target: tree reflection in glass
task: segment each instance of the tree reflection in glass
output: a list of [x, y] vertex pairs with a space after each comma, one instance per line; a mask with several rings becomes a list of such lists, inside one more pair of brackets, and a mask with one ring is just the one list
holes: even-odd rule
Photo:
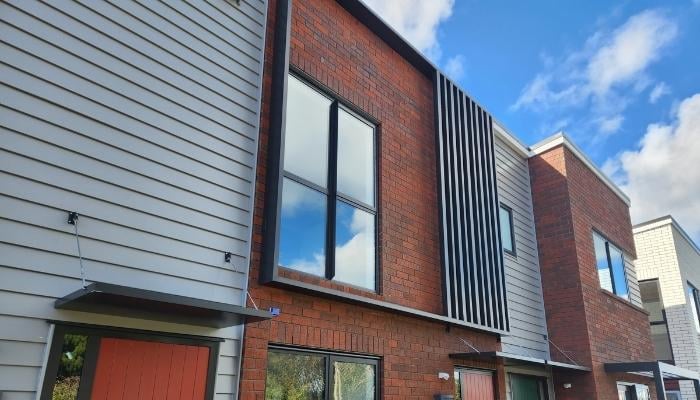
[[265, 395], [265, 400], [322, 400], [324, 396], [325, 385], [324, 381], [325, 369], [325, 361], [323, 356], [317, 355], [270, 351], [268, 355], [268, 362]]
[[333, 363], [334, 373], [333, 400], [370, 400], [375, 398], [375, 368], [373, 365], [347, 362], [339, 362], [337, 361]]

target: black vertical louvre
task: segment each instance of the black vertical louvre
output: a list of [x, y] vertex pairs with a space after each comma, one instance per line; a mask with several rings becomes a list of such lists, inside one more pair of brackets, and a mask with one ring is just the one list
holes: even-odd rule
[[442, 254], [445, 308], [448, 316], [463, 321], [503, 331], [509, 330], [505, 293], [505, 280], [500, 238], [492, 117], [445, 76], [438, 71], [435, 78], [437, 141]]

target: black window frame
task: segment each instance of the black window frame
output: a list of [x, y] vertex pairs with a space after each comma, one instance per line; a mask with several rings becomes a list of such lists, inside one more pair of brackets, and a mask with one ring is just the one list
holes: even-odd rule
[[53, 332], [49, 348], [49, 355], [44, 368], [39, 400], [51, 400], [61, 357], [65, 334], [71, 334], [87, 336], [88, 340], [77, 398], [77, 400], [86, 400], [90, 399], [98, 359], [100, 338], [114, 338], [138, 340], [172, 344], [191, 345], [209, 347], [209, 357], [207, 375], [205, 387], [205, 399], [213, 399], [218, 363], [220, 344], [225, 340], [218, 338], [141, 330], [57, 321], [48, 321], [54, 324]]
[[688, 291], [691, 291], [693, 298], [688, 300], [694, 302], [696, 311], [693, 317], [697, 320], [693, 321], [696, 328], [696, 333], [700, 334], [700, 330], [696, 327], [700, 326], [700, 292], [689, 280], [687, 283], [688, 287]]
[[[652, 282], [656, 283], [660, 299], [662, 306], [662, 321], [649, 321], [650, 326], [655, 326], [666, 325], [666, 333], [668, 340], [669, 346], [671, 350], [671, 360], [657, 360], [664, 362], [675, 365], [675, 356], [673, 347], [670, 336], [670, 332], [668, 326], [668, 322], [665, 307], [663, 307], [663, 300], [661, 294], [661, 290], [658, 278], [648, 279], [638, 281], [640, 288], [640, 298], [641, 296], [641, 285]], [[642, 296], [642, 303], [644, 306], [644, 300]]]
[[[611, 279], [612, 293], [621, 299], [630, 302], [630, 279], [628, 275], [625, 263], [626, 257], [625, 253], [622, 248], [610, 240], [605, 235], [594, 229], [592, 233], [592, 239], [594, 254], [594, 258], [596, 261], [596, 272], [598, 272], [597, 259], [597, 255], [595, 252], [595, 236], [597, 236], [604, 241], [609, 274]], [[622, 263], [623, 273], [625, 280], [625, 285], [627, 293], [627, 298], [622, 297], [617, 291], [616, 284], [610, 252], [610, 246], [612, 246], [620, 252], [622, 256]], [[607, 291], [607, 290], [600, 285], [600, 277], [599, 280], [599, 284], [600, 288]]]
[[[373, 365], [375, 369], [375, 400], [381, 399], [381, 389], [380, 385], [381, 379], [381, 359], [378, 357], [361, 354], [343, 353], [303, 348], [278, 345], [270, 345], [268, 348], [268, 354], [272, 352], [305, 355], [311, 355], [322, 356], [324, 359], [324, 396], [325, 400], [330, 400], [333, 393], [332, 389], [334, 384], [333, 373], [333, 362], [337, 361], [369, 365]], [[267, 371], [266, 369], [265, 390], [267, 390]]]
[[[499, 205], [499, 214], [501, 209], [505, 210], [509, 215], [508, 221], [510, 228], [510, 236], [512, 247], [510, 250], [505, 247], [501, 238], [502, 249], [504, 253], [511, 255], [509, 256], [517, 257], [517, 248], [515, 240], [514, 217], [514, 212], [512, 208], [505, 204], [501, 202]], [[502, 230], [500, 226], [503, 222], [499, 217], [499, 235], [502, 234]]]
[[[361, 111], [335, 93], [326, 88], [317, 81], [290, 65], [288, 75], [298, 80], [319, 94], [331, 100], [329, 124], [327, 183], [325, 188], [291, 172], [284, 169], [284, 142], [286, 138], [286, 133], [281, 136], [281, 148], [279, 160], [280, 178], [281, 184], [286, 178], [309, 189], [314, 190], [326, 196], [325, 257], [325, 275], [321, 277], [339, 284], [376, 293], [380, 293], [379, 232], [379, 164], [378, 153], [381, 124], [372, 117]], [[334, 280], [336, 273], [335, 257], [336, 237], [336, 208], [339, 201], [373, 215], [374, 225], [374, 287], [364, 287], [341, 281]], [[373, 184], [374, 206], [339, 192], [337, 188], [338, 135], [339, 121], [338, 116], [340, 109], [373, 128]], [[306, 273], [283, 266], [279, 262], [279, 245], [280, 239], [278, 233], [275, 248], [274, 247], [276, 267], [292, 270], [301, 274]], [[279, 201], [281, 205], [282, 195], [280, 189]], [[278, 217], [281, 223], [282, 214], [278, 212]], [[320, 276], [309, 274], [315, 277]]]

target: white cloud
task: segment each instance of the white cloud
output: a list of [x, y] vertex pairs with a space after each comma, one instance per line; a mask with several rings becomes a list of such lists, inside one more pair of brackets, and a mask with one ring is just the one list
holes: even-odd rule
[[602, 134], [611, 134], [616, 132], [620, 129], [622, 124], [624, 120], [623, 116], [618, 114], [618, 115], [600, 119], [598, 122], [599, 129]]
[[414, 46], [436, 62], [440, 59], [441, 52], [437, 37], [438, 26], [451, 15], [455, 0], [365, 0], [365, 3]]
[[659, 82], [661, 83], [656, 84], [649, 94], [649, 101], [651, 104], [655, 104], [661, 97], [670, 93], [670, 88], [663, 82]]
[[612, 39], [596, 51], [587, 67], [588, 80], [592, 91], [598, 95], [603, 95], [615, 85], [635, 80], [651, 63], [659, 58], [661, 49], [671, 41], [677, 35], [677, 25], [657, 11], [648, 10], [631, 17], [627, 22], [613, 32]]
[[623, 113], [634, 97], [647, 88], [652, 82], [648, 72], [649, 66], [660, 59], [663, 51], [676, 36], [678, 29], [676, 23], [659, 10], [646, 10], [631, 17], [616, 29], [601, 29], [590, 36], [580, 48], [558, 59], [547, 56], [543, 72], [539, 73], [524, 87], [515, 103], [511, 106], [511, 110], [529, 109], [538, 112], [546, 112], [547, 116], [556, 119], [568, 118], [573, 111], [582, 110], [586, 113], [577, 124], [582, 130], [602, 129], [599, 133], [604, 135], [617, 131]]
[[674, 121], [669, 124], [653, 124], [648, 126], [647, 131], [636, 150], [626, 151], [606, 162], [604, 168], [630, 197], [632, 203], [631, 212], [635, 223], [671, 213], [688, 231], [697, 241], [700, 237], [700, 92], [682, 101], [677, 110]]
[[463, 55], [457, 55], [447, 60], [445, 67], [445, 73], [451, 78], [456, 81], [459, 81], [464, 75], [464, 63], [465, 61]]

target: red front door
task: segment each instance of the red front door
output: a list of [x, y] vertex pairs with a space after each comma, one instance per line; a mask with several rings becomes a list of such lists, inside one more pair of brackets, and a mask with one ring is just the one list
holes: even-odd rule
[[158, 399], [177, 400], [204, 400], [210, 352], [209, 347], [102, 337], [100, 341], [99, 349], [91, 396], [91, 400], [154, 400]]
[[495, 396], [493, 382], [493, 376], [491, 372], [471, 370], [458, 370], [459, 385], [457, 389], [462, 400], [494, 400]]

